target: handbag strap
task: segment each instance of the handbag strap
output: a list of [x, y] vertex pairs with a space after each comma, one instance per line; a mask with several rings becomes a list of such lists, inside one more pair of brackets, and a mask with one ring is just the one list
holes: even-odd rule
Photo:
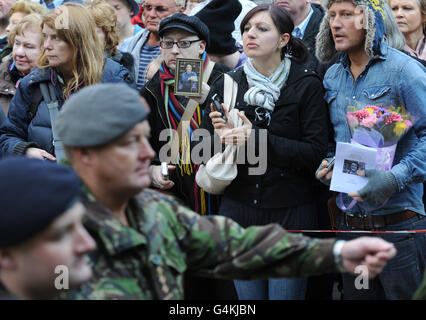
[[228, 112], [234, 108], [235, 106], [238, 88], [238, 85], [236, 81], [229, 75], [225, 73], [224, 76], [224, 106], [229, 109], [227, 109]]
[[55, 128], [55, 124], [57, 116], [59, 112], [59, 107], [58, 100], [56, 96], [55, 89], [51, 83], [42, 82], [40, 85], [40, 90], [42, 94], [43, 98], [47, 105], [49, 111], [53, 140], [55, 151], [56, 163], [60, 163], [66, 158], [63, 146], [62, 141], [58, 136]]
[[[187, 130], [191, 119], [198, 105], [198, 102], [190, 98], [189, 101], [182, 116], [181, 121], [179, 122], [177, 130], [178, 134], [178, 138], [175, 137], [175, 134], [172, 138], [171, 149], [171, 156], [172, 162], [177, 160], [177, 158], [179, 151], [179, 146], [182, 142], [184, 134], [187, 134]], [[209, 60], [207, 64], [206, 68], [203, 73], [203, 77], [202, 81], [207, 82], [210, 77], [212, 71], [214, 67], [215, 63]]]

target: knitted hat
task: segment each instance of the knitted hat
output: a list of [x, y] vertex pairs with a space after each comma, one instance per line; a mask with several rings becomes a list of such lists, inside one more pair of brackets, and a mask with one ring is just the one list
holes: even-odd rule
[[237, 0], [213, 0], [195, 15], [206, 24], [210, 31], [210, 45], [207, 46], [206, 51], [213, 54], [231, 54], [237, 51], [237, 48], [235, 44], [235, 40], [232, 36], [232, 33], [235, 29], [234, 21], [239, 15], [242, 9], [241, 3]]
[[357, 6], [362, 6], [365, 8], [364, 13], [366, 34], [365, 43], [365, 51], [370, 58], [374, 58], [380, 55], [381, 43], [385, 36], [385, 26], [384, 21], [385, 17], [384, 8], [384, 0], [321, 0], [321, 3], [327, 12], [321, 23], [319, 32], [316, 38], [316, 56], [318, 60], [324, 63], [330, 61], [335, 55], [337, 53], [331, 30], [329, 24], [330, 18], [328, 10], [333, 3], [347, 1], [352, 3]]

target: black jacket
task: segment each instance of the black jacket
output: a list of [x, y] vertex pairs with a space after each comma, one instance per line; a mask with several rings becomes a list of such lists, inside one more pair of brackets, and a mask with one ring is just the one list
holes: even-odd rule
[[[232, 199], [255, 207], [268, 208], [289, 207], [311, 202], [313, 198], [312, 187], [315, 180], [314, 173], [327, 151], [328, 129], [327, 109], [323, 96], [322, 82], [316, 73], [307, 69], [302, 65], [293, 61], [287, 82], [281, 90], [281, 94], [271, 115], [271, 121], [269, 126], [263, 121], [255, 123], [255, 106], [248, 106], [244, 101], [244, 95], [248, 88], [248, 84], [242, 67], [227, 73], [239, 84], [237, 97], [236, 108], [244, 112], [253, 125], [252, 135], [256, 138], [256, 156], [259, 151], [259, 143], [260, 129], [267, 129], [267, 154], [261, 154], [266, 157], [267, 163], [266, 172], [262, 175], [249, 175], [249, 168], [258, 167], [258, 164], [238, 164], [238, 175], [226, 189], [223, 195]], [[217, 93], [222, 99], [224, 81], [222, 76], [215, 82], [210, 91], [210, 95]], [[214, 130], [207, 111], [201, 127], [207, 128], [213, 136]]]

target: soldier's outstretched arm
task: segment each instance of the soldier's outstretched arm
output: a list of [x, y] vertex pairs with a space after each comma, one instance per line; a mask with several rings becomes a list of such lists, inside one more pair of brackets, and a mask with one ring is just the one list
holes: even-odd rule
[[337, 244], [335, 239], [314, 239], [298, 234], [288, 233], [277, 224], [272, 224], [264, 226], [255, 226], [245, 229], [230, 219], [221, 216], [203, 217], [180, 207], [176, 215], [180, 226], [180, 244], [187, 255], [188, 269], [193, 271], [200, 275], [207, 275], [224, 278], [252, 279], [263, 277], [300, 277], [317, 274], [341, 271], [354, 272], [357, 265], [365, 265], [368, 269], [370, 278], [376, 276], [383, 268], [388, 260], [394, 256], [396, 251], [393, 245], [381, 239], [364, 237], [346, 242], [340, 240]]

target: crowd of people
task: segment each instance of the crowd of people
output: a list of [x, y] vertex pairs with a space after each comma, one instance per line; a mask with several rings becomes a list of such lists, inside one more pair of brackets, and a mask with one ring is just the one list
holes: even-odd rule
[[[271, 1], [227, 0], [84, 0], [37, 0], [0, 1], [0, 181], [0, 298], [45, 299], [122, 299], [293, 300], [336, 299], [336, 290], [346, 300], [391, 300], [426, 299], [426, 221], [424, 187], [426, 177], [426, 0], [279, 0]], [[398, 106], [412, 115], [411, 128], [399, 139], [391, 170], [368, 169], [350, 172], [368, 178], [368, 183], [348, 194], [329, 191], [337, 145], [352, 139], [346, 115], [348, 106]], [[369, 277], [367, 287], [360, 288], [357, 280], [360, 265]], [[65, 282], [58, 281], [58, 267], [65, 267]], [[310, 231], [335, 229], [340, 233], [310, 233]]]

